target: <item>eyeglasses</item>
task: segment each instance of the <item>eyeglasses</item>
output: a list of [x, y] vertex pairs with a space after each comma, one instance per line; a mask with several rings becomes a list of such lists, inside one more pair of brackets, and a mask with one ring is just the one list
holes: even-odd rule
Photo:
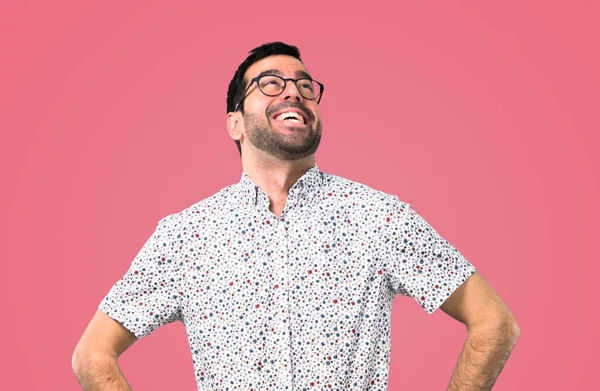
[[272, 97], [277, 96], [283, 93], [287, 85], [287, 81], [293, 81], [302, 97], [309, 100], [316, 100], [319, 104], [324, 90], [324, 84], [310, 78], [301, 78], [297, 79], [289, 78], [284, 78], [274, 75], [262, 75], [252, 79], [244, 93], [244, 97], [237, 104], [234, 111], [238, 111], [241, 104], [245, 99], [249, 90], [255, 81], [257, 84], [259, 89], [264, 95]]

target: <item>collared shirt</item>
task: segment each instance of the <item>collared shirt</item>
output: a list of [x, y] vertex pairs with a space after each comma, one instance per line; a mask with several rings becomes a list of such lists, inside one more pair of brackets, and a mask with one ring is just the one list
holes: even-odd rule
[[180, 212], [162, 219], [125, 274], [112, 288], [98, 307], [142, 339], [164, 324], [179, 320], [185, 325], [192, 355], [198, 390], [387, 390], [391, 342], [390, 320], [392, 301], [396, 293], [412, 297], [430, 315], [475, 271], [473, 266], [406, 203], [393, 196], [341, 177], [321, 172], [315, 164], [291, 187], [280, 218], [270, 212], [268, 196], [244, 172], [239, 183], [230, 186]]

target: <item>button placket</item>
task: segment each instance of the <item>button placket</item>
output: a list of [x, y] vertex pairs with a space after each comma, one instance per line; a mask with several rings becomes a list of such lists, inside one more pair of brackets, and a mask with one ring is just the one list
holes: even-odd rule
[[288, 244], [286, 218], [274, 216], [268, 209], [261, 212], [263, 220], [272, 239], [273, 250], [265, 261], [270, 265], [266, 270], [267, 274], [264, 279], [271, 280], [270, 291], [265, 297], [268, 302], [263, 310], [269, 312], [264, 315], [262, 325], [266, 338], [263, 351], [256, 357], [256, 362], [260, 362], [260, 378], [262, 386], [266, 389], [271, 389], [271, 383], [277, 384], [278, 389], [292, 389], [291, 363], [291, 356], [289, 326], [289, 305], [288, 301], [289, 291], [288, 286], [289, 282], [288, 269]]
[[289, 302], [290, 290], [289, 285], [290, 281], [289, 270], [289, 237], [288, 233], [289, 213], [284, 213], [281, 217], [277, 219], [277, 235], [280, 245], [278, 253], [279, 257], [277, 264], [278, 266], [282, 282], [281, 291], [279, 295], [278, 306], [281, 316], [281, 321], [277, 323], [280, 329], [278, 333], [280, 337], [281, 355], [282, 365], [280, 368], [281, 384], [287, 384], [290, 390], [293, 389], [292, 378], [291, 355], [290, 320], [290, 313]]

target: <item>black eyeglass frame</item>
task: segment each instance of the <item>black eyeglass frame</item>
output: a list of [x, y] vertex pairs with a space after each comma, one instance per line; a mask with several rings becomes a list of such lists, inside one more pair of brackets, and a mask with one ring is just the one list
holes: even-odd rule
[[[250, 83], [246, 89], [244, 93], [244, 97], [236, 104], [234, 111], [236, 113], [239, 109], [241, 104], [245, 99], [248, 95], [247, 94], [251, 87], [256, 81], [258, 89], [261, 93], [267, 96], [273, 97], [281, 95], [287, 87], [287, 81], [293, 81], [300, 94], [304, 99], [313, 100], [317, 100], [317, 103], [320, 103], [324, 90], [324, 85], [321, 83], [309, 77], [304, 77], [296, 79], [292, 78], [284, 78], [280, 76], [276, 75], [268, 74], [263, 75], [251, 79]], [[283, 88], [281, 92], [275, 95], [267, 94], [260, 88], [259, 80], [264, 77], [276, 77], [283, 80], [284, 84]], [[309, 80], [318, 84], [320, 88], [319, 95], [313, 98], [308, 98], [303, 95], [300, 91], [300, 89], [297, 84], [300, 80]]]

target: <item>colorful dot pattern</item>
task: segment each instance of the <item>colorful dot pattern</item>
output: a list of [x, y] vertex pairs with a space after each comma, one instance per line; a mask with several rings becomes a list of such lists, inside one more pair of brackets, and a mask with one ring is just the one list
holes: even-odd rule
[[214, 195], [160, 221], [155, 231], [137, 255], [123, 278], [116, 282], [99, 306], [102, 311], [122, 324], [139, 338], [147, 336], [162, 325], [179, 320], [185, 325], [193, 360], [198, 390], [387, 390], [391, 345], [390, 320], [392, 301], [396, 293], [411, 297], [430, 315], [476, 270], [471, 264], [406, 203], [393, 196], [341, 177], [321, 172], [315, 164], [292, 186], [280, 218], [270, 212], [268, 196], [244, 173], [239, 183], [226, 187]]

